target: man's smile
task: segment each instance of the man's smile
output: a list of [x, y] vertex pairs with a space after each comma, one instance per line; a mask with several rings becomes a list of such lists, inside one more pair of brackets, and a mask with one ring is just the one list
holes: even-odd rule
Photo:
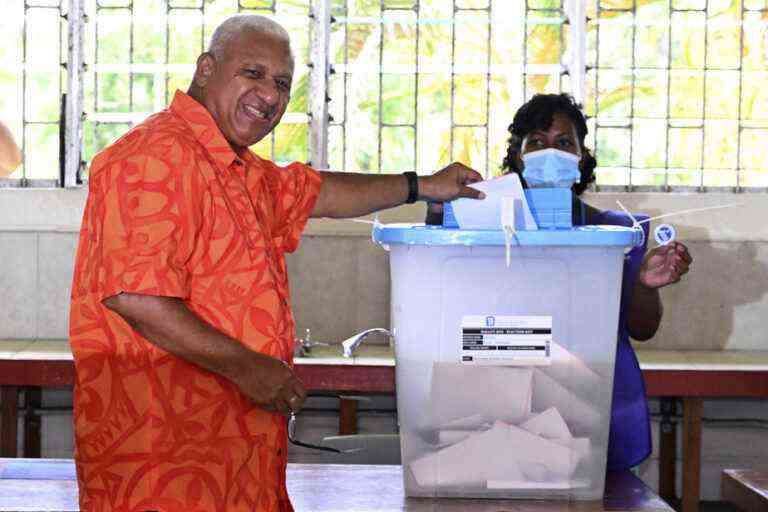
[[243, 104], [242, 107], [243, 112], [245, 113], [247, 117], [254, 119], [260, 122], [271, 120], [273, 109], [264, 109], [262, 106], [261, 108], [256, 106], [247, 104]]

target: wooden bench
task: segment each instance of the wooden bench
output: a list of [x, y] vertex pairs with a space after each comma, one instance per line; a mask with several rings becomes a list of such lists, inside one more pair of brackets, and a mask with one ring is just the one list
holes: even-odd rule
[[727, 469], [723, 471], [721, 478], [721, 491], [722, 499], [732, 504], [737, 507], [743, 512], [763, 512], [768, 511], [768, 473], [753, 470], [741, 469]]
[[[703, 400], [711, 398], [768, 398], [768, 351], [677, 351], [639, 350], [638, 354], [646, 385], [647, 396], [661, 398], [662, 414], [660, 445], [659, 494], [670, 503], [678, 500], [675, 486], [677, 411], [678, 402], [682, 402], [682, 475], [681, 511], [698, 512], [701, 481], [701, 445]], [[0, 432], [0, 457], [16, 457], [17, 405], [21, 389], [31, 390], [34, 404], [36, 388], [72, 387], [74, 380], [74, 369], [67, 341], [36, 341], [16, 342], [0, 341], [0, 389], [2, 405]], [[392, 351], [388, 348], [362, 345], [359, 351], [360, 357], [349, 359], [340, 357], [340, 347], [317, 347], [312, 357], [296, 359], [296, 371], [310, 392], [361, 393], [391, 394], [395, 392], [395, 372]], [[25, 454], [39, 455], [39, 419], [32, 415], [25, 415], [25, 438], [33, 444]], [[340, 425], [354, 425], [355, 404], [347, 400], [341, 410]], [[342, 433], [353, 433], [349, 429]]]
[[[601, 501], [570, 503], [566, 501], [550, 502], [520, 500], [510, 501], [493, 500], [409, 499], [404, 497], [401, 466], [372, 465], [288, 464], [287, 487], [296, 512], [307, 510], [318, 512], [358, 512], [362, 510], [382, 512], [421, 512], [444, 509], [471, 512], [488, 512], [508, 509], [542, 512], [631, 512], [673, 512], [673, 510], [640, 480], [629, 472], [609, 472], [606, 478], [605, 497]], [[74, 463], [70, 460], [54, 459], [0, 459], [0, 511], [78, 512]]]

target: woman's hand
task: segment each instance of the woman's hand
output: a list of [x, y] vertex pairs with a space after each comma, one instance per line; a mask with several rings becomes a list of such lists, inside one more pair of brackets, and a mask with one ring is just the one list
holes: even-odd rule
[[657, 289], [679, 281], [689, 270], [692, 259], [686, 246], [679, 242], [673, 242], [667, 245], [656, 247], [647, 253], [641, 266], [638, 277], [639, 284], [649, 289]]

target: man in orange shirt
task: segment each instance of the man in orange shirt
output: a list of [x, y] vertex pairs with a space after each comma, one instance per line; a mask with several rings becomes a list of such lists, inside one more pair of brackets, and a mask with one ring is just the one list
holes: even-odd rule
[[319, 172], [297, 162], [283, 169], [247, 150], [276, 127], [288, 103], [294, 64], [287, 33], [279, 25], [259, 16], [237, 16], [226, 21], [214, 32], [209, 51], [201, 55], [188, 94], [177, 91], [170, 107], [139, 124], [93, 160], [89, 180], [90, 191], [81, 229], [72, 293], [70, 335], [77, 373], [74, 401], [77, 469], [81, 511], [292, 511], [285, 487], [287, 412], [299, 410], [307, 393], [291, 369], [294, 331], [284, 253], [295, 250], [308, 217], [354, 217], [419, 199], [441, 201], [480, 195], [466, 184], [482, 179], [476, 172], [456, 163], [429, 177], [372, 175]]

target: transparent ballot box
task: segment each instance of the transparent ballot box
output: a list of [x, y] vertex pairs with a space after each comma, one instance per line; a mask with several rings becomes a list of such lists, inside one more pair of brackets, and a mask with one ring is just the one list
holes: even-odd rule
[[641, 233], [628, 227], [597, 226], [517, 232], [511, 238], [500, 230], [466, 230], [420, 225], [374, 225], [373, 240], [390, 251], [392, 326], [395, 339], [397, 398], [405, 492], [409, 496], [598, 500], [603, 495], [623, 264], [626, 250], [640, 242]]

